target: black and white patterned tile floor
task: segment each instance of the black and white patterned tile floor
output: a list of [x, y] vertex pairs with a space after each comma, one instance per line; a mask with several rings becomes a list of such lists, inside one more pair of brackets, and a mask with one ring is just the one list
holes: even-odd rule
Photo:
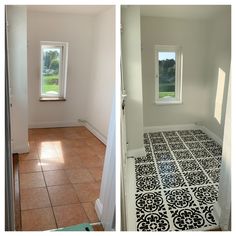
[[186, 130], [182, 131], [173, 131], [150, 133], [144, 134], [144, 144], [147, 155], [143, 157], [135, 157], [135, 168], [136, 190], [135, 195], [136, 229], [139, 231], [170, 231], [193, 230], [205, 230], [217, 228], [217, 223], [213, 213], [213, 204], [217, 201], [219, 176], [220, 171], [222, 150], [221, 146], [201, 130]]

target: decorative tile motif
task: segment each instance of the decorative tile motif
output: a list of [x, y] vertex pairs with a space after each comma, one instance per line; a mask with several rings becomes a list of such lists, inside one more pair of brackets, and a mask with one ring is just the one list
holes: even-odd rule
[[147, 163], [152, 162], [154, 161], [151, 153], [147, 153], [146, 156], [138, 157], [135, 158], [135, 164]]
[[159, 173], [173, 173], [178, 171], [178, 168], [174, 161], [170, 161], [166, 162], [162, 162], [158, 163], [157, 168], [158, 166]]
[[148, 134], [146, 133], [143, 134], [144, 139], [147, 139], [148, 138]]
[[188, 136], [183, 136], [181, 137], [184, 142], [190, 142], [199, 141], [192, 135]]
[[197, 171], [193, 172], [185, 172], [183, 173], [185, 177], [185, 178], [190, 186], [199, 185], [208, 184], [210, 182], [208, 178], [203, 172], [204, 171]]
[[151, 148], [150, 144], [145, 144], [144, 147], [146, 152], [149, 153], [151, 152]]
[[166, 137], [166, 138], [169, 144], [170, 143], [178, 143], [182, 142], [180, 138], [177, 136], [172, 136], [170, 137]]
[[192, 134], [196, 135], [205, 134], [202, 130], [192, 130], [192, 132], [191, 130]]
[[199, 228], [203, 227], [205, 223], [204, 217], [201, 214], [201, 212], [199, 208], [197, 207], [193, 208], [185, 209], [171, 211], [174, 225], [175, 226], [177, 231], [180, 230], [191, 230]]
[[220, 169], [215, 169], [211, 170], [207, 170], [207, 173], [211, 179], [214, 183], [219, 183], [220, 173]]
[[157, 174], [154, 164], [150, 163], [152, 164], [145, 164], [135, 165], [135, 170], [136, 176], [149, 175], [155, 175]]
[[154, 154], [157, 162], [162, 161], [172, 161], [174, 160], [173, 156], [170, 151], [166, 152], [155, 152]]
[[177, 160], [180, 160], [193, 159], [193, 157], [190, 151], [188, 150], [181, 150], [179, 151], [173, 151], [174, 155]]
[[152, 140], [151, 141], [154, 145], [155, 143], [158, 144], [166, 143], [165, 139], [161, 137], [154, 137], [150, 139]]
[[198, 161], [205, 170], [209, 169], [213, 169], [221, 167], [220, 166], [219, 162], [213, 158], [207, 158], [203, 159], [198, 159]]
[[137, 214], [136, 212], [137, 218], [137, 231], [168, 231], [170, 228], [170, 224], [168, 220], [167, 212], [159, 212], [146, 214], [141, 211], [143, 210], [137, 209]]
[[144, 138], [144, 146], [146, 144], [150, 145], [150, 141], [149, 138]]
[[184, 136], [192, 135], [192, 132], [189, 130], [182, 130], [177, 132], [181, 137]]
[[195, 150], [191, 150], [191, 151], [195, 158], [203, 158], [212, 157], [210, 153], [205, 149], [199, 149]]
[[209, 226], [213, 226], [218, 224], [217, 223], [215, 218], [213, 214], [213, 205], [209, 206], [210, 205], [203, 205], [205, 206], [201, 206], [201, 209], [205, 219], [206, 219], [205, 226], [205, 227]]
[[165, 137], [178, 136], [176, 132], [174, 131], [167, 131], [163, 132], [163, 133]]
[[136, 198], [136, 207], [139, 208], [140, 208], [146, 212], [154, 212], [158, 210], [159, 211], [165, 210], [163, 198], [161, 194], [161, 192], [149, 192], [145, 193], [135, 194]]
[[154, 137], [163, 137], [162, 133], [160, 132], [156, 132], [152, 133], [149, 133], [149, 135], [151, 138]]
[[218, 142], [213, 141], [204, 141], [206, 142], [202, 142], [202, 144], [205, 148], [210, 149], [214, 149], [212, 148], [217, 149], [222, 147], [217, 143]]
[[208, 151], [214, 156], [221, 156], [222, 154], [222, 148], [218, 148], [214, 149], [216, 148], [212, 148], [210, 149], [209, 147]]
[[198, 142], [188, 142], [186, 143], [185, 143], [188, 148], [191, 149], [203, 149], [203, 146]]
[[199, 134], [201, 135], [195, 135], [195, 136], [200, 142], [209, 141], [213, 141], [208, 135], [204, 134]]
[[169, 149], [167, 145], [168, 144], [153, 144], [154, 153], [155, 152], [160, 152], [169, 151]]
[[179, 172], [175, 173], [163, 174], [159, 175], [161, 176], [161, 181], [164, 189], [173, 188], [182, 187], [186, 186], [186, 184], [183, 177], [182, 176]]
[[216, 156], [214, 157], [221, 165], [222, 160], [222, 156]]
[[145, 176], [137, 177], [136, 180], [136, 190], [137, 192], [144, 191], [148, 191], [157, 190], [161, 188], [160, 183], [160, 182], [157, 175], [152, 175], [154, 176]]
[[196, 206], [195, 202], [194, 202], [193, 198], [188, 189], [189, 188], [183, 188], [181, 189], [177, 189], [164, 191], [165, 196], [169, 210], [176, 209], [182, 209], [188, 207]]
[[181, 150], [186, 149], [185, 145], [182, 143], [170, 143], [169, 145], [172, 151], [173, 150]]
[[200, 205], [210, 204], [214, 204], [217, 200], [218, 196], [218, 192], [213, 185], [209, 186], [205, 186], [193, 187], [191, 188], [196, 198]]
[[193, 171], [200, 170], [200, 166], [199, 165], [197, 162], [198, 161], [192, 160], [185, 160], [183, 161], [179, 161], [178, 163], [182, 171]]

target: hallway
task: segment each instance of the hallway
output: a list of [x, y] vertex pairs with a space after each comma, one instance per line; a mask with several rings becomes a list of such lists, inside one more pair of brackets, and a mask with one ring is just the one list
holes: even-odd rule
[[46, 230], [69, 226], [82, 223], [94, 223], [99, 221], [94, 208], [95, 201], [99, 196], [103, 164], [105, 153], [105, 145], [102, 143], [84, 127], [73, 127], [69, 128], [31, 129], [29, 129], [29, 135], [30, 153], [19, 155], [20, 192], [21, 212], [22, 230]]

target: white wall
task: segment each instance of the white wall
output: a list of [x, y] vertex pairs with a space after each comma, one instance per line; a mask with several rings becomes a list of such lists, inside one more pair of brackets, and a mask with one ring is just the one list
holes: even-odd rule
[[142, 76], [141, 45], [140, 22], [140, 6], [129, 6], [122, 8], [122, 58], [123, 70], [124, 86], [127, 93], [126, 106], [126, 123], [127, 133], [128, 151], [133, 150], [143, 150], [143, 103], [142, 80]]
[[93, 40], [91, 48], [92, 50], [92, 55], [90, 59], [88, 72], [90, 73], [90, 78], [87, 85], [86, 94], [86, 115], [85, 119], [88, 126], [96, 131], [105, 140], [107, 136], [112, 104], [112, 98], [114, 94], [115, 90], [115, 9], [116, 8], [112, 7], [102, 12], [98, 15], [94, 17], [93, 22]]
[[[206, 58], [207, 52], [207, 31], [208, 29], [205, 22], [200, 20], [189, 20], [168, 18], [148, 17], [141, 17], [142, 59], [143, 83], [144, 116], [144, 127], [171, 125], [186, 124], [191, 124], [197, 122], [201, 122], [206, 119], [207, 113], [208, 111], [206, 102], [207, 96], [206, 83], [205, 79], [207, 74]], [[173, 105], [158, 105], [154, 104], [155, 80], [154, 47], [155, 44], [166, 45], [177, 45], [182, 46], [183, 52], [183, 104]]]
[[[91, 50], [93, 30], [93, 16], [53, 13], [28, 12], [28, 70], [29, 104], [29, 127], [40, 127], [57, 126], [78, 125], [78, 119], [84, 119], [85, 117], [87, 97], [87, 83], [90, 75], [91, 65], [90, 61], [92, 57], [91, 54]], [[67, 96], [65, 102], [39, 102], [40, 80], [40, 41], [56, 41], [69, 42], [68, 61]]]
[[13, 153], [23, 153], [28, 151], [28, 109], [27, 102], [28, 104], [27, 83], [27, 21], [26, 7], [22, 6], [8, 6], [7, 9], [8, 33], [9, 62], [9, 73], [11, 93], [11, 101], [12, 105], [11, 110], [11, 128], [13, 144]]
[[[217, 135], [223, 140], [225, 113], [227, 100], [227, 96], [229, 76], [230, 65], [231, 55], [231, 22], [230, 7], [224, 10], [214, 18], [208, 22], [208, 30], [209, 34], [207, 51], [208, 57], [208, 68], [207, 83], [207, 87], [209, 94], [208, 101], [209, 99], [207, 118], [204, 123], [208, 129], [209, 129]], [[219, 68], [223, 71], [220, 73], [225, 73], [225, 79], [219, 75]], [[220, 93], [222, 88], [222, 94]]]

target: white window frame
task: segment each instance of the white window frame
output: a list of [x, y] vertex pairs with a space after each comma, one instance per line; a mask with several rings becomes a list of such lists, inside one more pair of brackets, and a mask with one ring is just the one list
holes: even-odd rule
[[[41, 61], [40, 68], [40, 100], [45, 100], [43, 99], [50, 100], [65, 100], [66, 96], [67, 73], [68, 61], [68, 43], [66, 42], [59, 42], [45, 41], [41, 41], [40, 44], [40, 54], [41, 58], [40, 63]], [[59, 75], [59, 93], [58, 95], [54, 94], [43, 94], [42, 90], [43, 88], [43, 79], [42, 81], [43, 75], [43, 49], [46, 48], [60, 48], [61, 50], [60, 58]]]
[[[182, 81], [183, 61], [183, 56], [182, 49], [180, 46], [172, 45], [155, 45], [155, 103], [160, 105], [177, 104], [181, 104], [182, 102]], [[175, 78], [175, 96], [174, 98], [170, 97], [166, 98], [159, 98], [159, 52], [175, 52], [176, 58], [176, 64], [175, 71], [176, 75]]]

